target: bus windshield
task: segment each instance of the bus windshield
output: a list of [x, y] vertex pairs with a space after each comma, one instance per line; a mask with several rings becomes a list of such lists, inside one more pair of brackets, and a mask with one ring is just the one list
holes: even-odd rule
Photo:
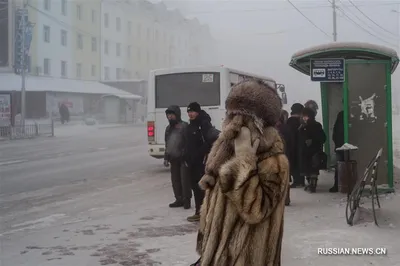
[[172, 104], [182, 107], [186, 106], [191, 102], [195, 101], [199, 103], [203, 106], [219, 106], [221, 94], [220, 91], [220, 72], [190, 72], [186, 73], [179, 73], [160, 75], [155, 76], [155, 104], [156, 108], [167, 108]]

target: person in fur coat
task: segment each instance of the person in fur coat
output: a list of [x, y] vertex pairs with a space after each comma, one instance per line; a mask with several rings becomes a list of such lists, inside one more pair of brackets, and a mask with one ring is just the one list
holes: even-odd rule
[[237, 84], [232, 89], [226, 100], [226, 117], [224, 121], [221, 134], [213, 146], [206, 163], [206, 172], [198, 184], [206, 191], [200, 214], [200, 226], [197, 239], [197, 251], [201, 257], [197, 265], [206, 266], [281, 266], [281, 251], [283, 231], [283, 221], [286, 195], [289, 185], [289, 166], [284, 148], [284, 144], [275, 126], [279, 119], [282, 107], [282, 103], [275, 89], [260, 81], [248, 80]]

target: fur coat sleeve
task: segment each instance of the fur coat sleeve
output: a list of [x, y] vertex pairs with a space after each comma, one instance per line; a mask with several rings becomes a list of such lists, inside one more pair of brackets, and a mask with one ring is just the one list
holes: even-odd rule
[[285, 196], [288, 183], [288, 162], [286, 157], [283, 153], [275, 156], [271, 156], [263, 159], [256, 156], [257, 155], [249, 154], [239, 157], [236, 156], [221, 166], [219, 174], [221, 190], [236, 207], [239, 214], [246, 223], [251, 224], [257, 224], [268, 218]]

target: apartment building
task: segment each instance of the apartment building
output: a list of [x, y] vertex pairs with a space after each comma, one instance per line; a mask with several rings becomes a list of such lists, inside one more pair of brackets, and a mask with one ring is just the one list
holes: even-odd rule
[[202, 25], [196, 20], [188, 20], [177, 10], [169, 10], [162, 2], [154, 3], [144, 0], [124, 1], [102, 0], [102, 27], [101, 32], [103, 48], [101, 52], [102, 80], [135, 79], [147, 79], [149, 70], [157, 68], [211, 64], [214, 57], [212, 52], [215, 48], [213, 39], [208, 28]]

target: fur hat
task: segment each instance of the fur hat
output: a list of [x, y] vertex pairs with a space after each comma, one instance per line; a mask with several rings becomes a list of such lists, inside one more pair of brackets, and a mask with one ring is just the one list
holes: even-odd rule
[[252, 79], [243, 81], [233, 86], [226, 100], [225, 105], [228, 114], [239, 114], [251, 116], [258, 120], [262, 120], [264, 126], [275, 126], [280, 117], [282, 108], [282, 102], [275, 88], [273, 88], [261, 81]]
[[193, 102], [189, 104], [187, 108], [187, 112], [195, 112], [199, 113], [201, 110], [201, 108], [200, 104], [196, 102]]

